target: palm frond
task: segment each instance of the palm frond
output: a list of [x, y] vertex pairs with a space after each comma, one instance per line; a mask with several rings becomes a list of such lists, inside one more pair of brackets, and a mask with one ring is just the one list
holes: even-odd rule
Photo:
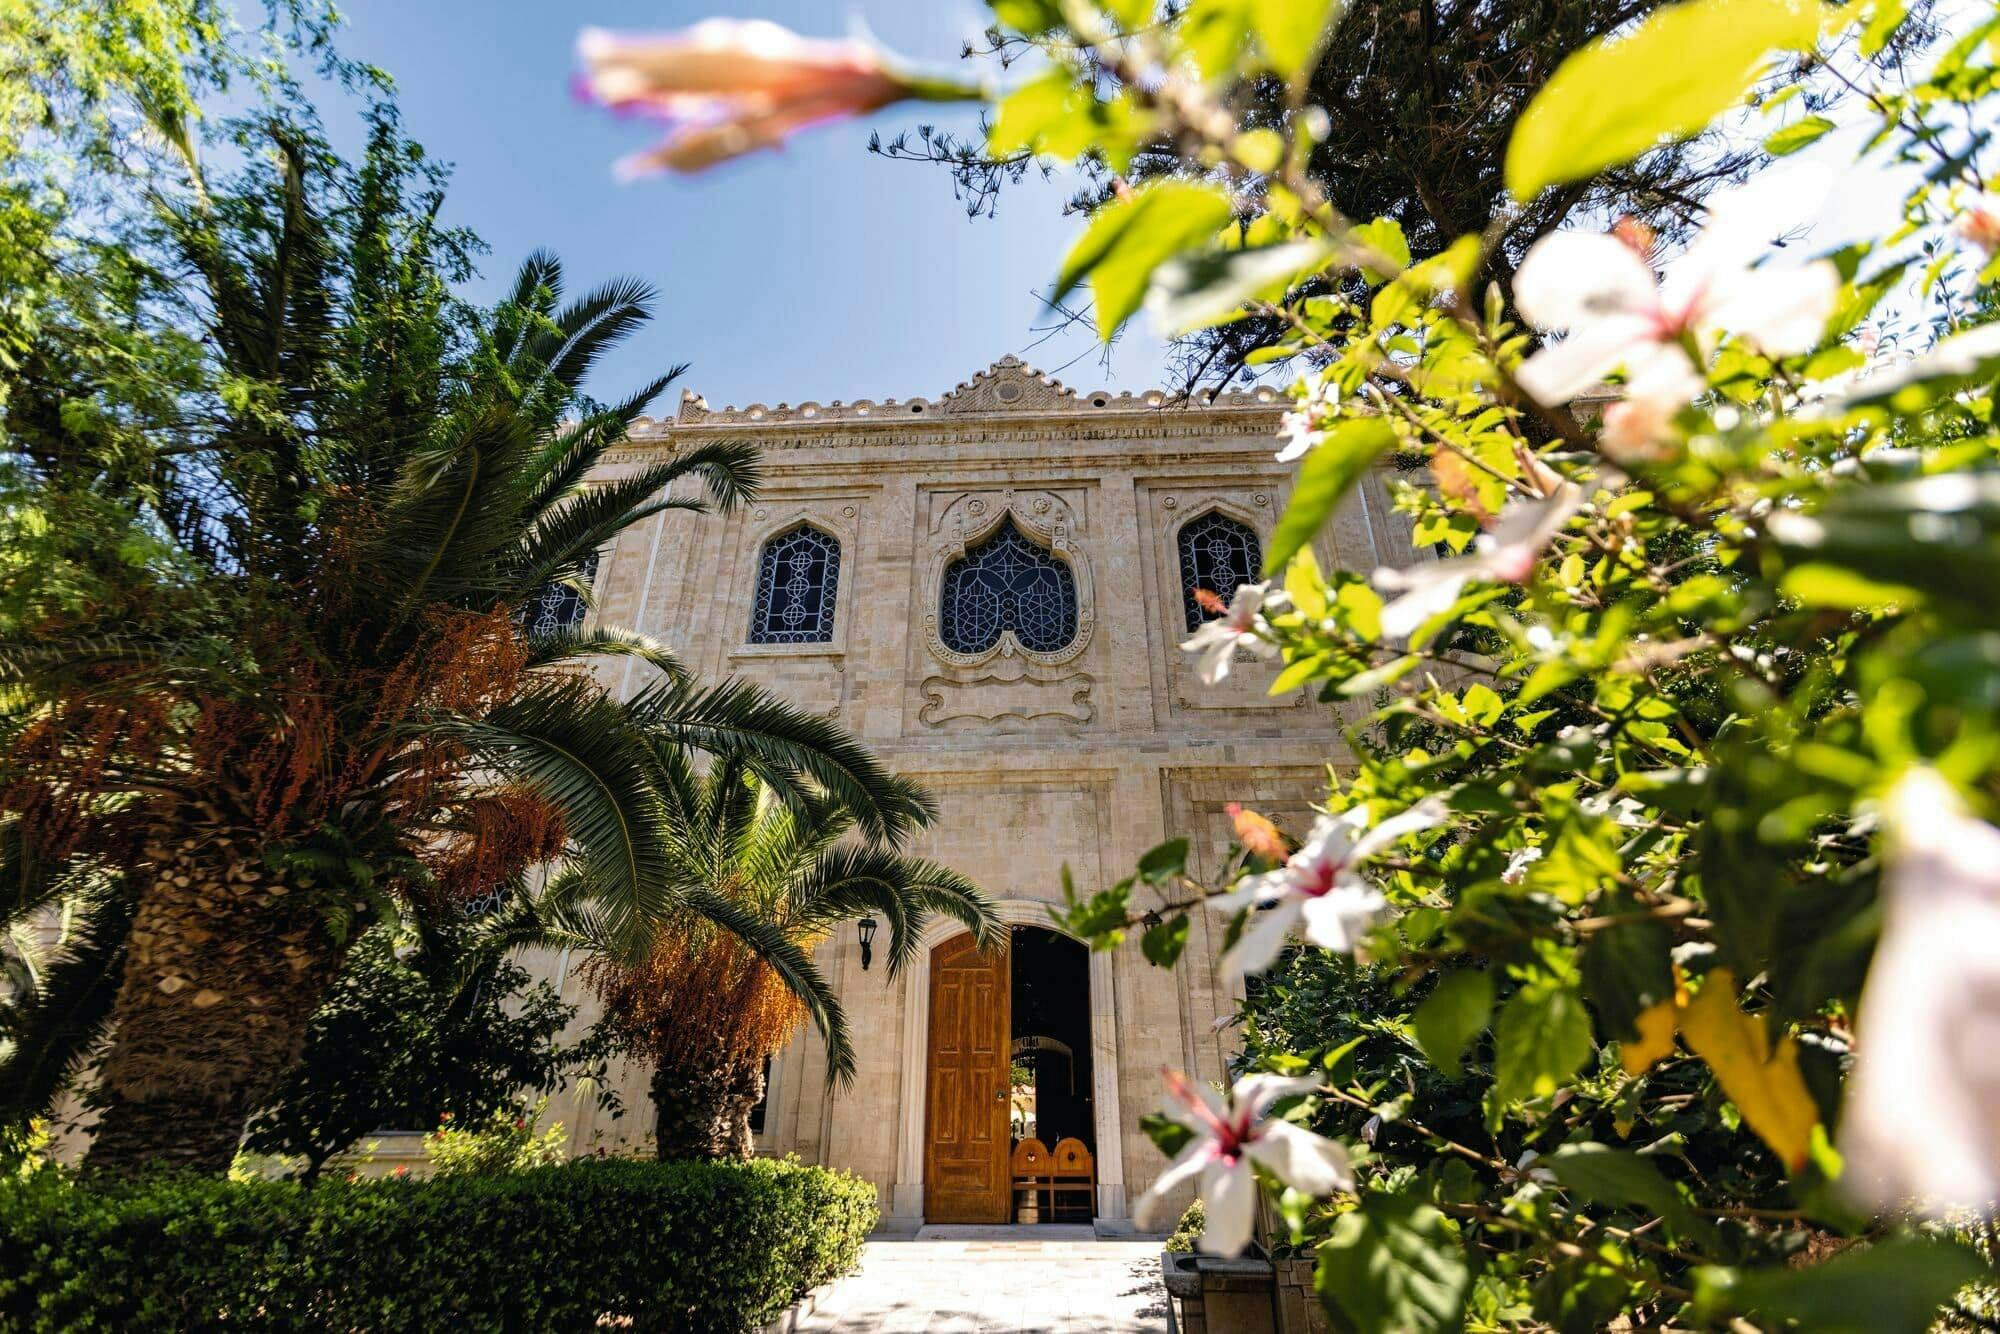
[[636, 724], [662, 741], [741, 761], [753, 773], [779, 790], [818, 787], [851, 812], [864, 835], [873, 841], [896, 846], [934, 819], [935, 807], [919, 789], [894, 777], [868, 749], [836, 725], [741, 680], [705, 687], [663, 681], [648, 687], [626, 705]]
[[630, 426], [652, 401], [688, 368], [683, 362], [621, 402], [588, 414], [554, 432], [533, 467], [536, 480], [530, 491], [527, 506], [529, 515], [538, 517], [553, 504], [572, 493], [601, 460], [605, 451], [623, 441]]
[[800, 924], [818, 927], [873, 911], [887, 917], [890, 930], [888, 965], [894, 976], [922, 947], [917, 928], [931, 915], [945, 916], [965, 926], [982, 948], [994, 940], [999, 923], [990, 900], [969, 877], [938, 863], [875, 849], [843, 846], [826, 853], [792, 891]]
[[9, 1054], [0, 1066], [0, 1122], [16, 1122], [46, 1113], [60, 1095], [83, 1070], [107, 1028], [123, 971], [123, 961], [136, 905], [133, 896], [109, 891], [79, 905], [71, 936], [43, 973], [38, 989], [0, 1006], [0, 1039], [5, 1039]]
[[444, 724], [495, 768], [531, 786], [558, 807], [615, 927], [667, 916], [682, 898], [667, 847], [668, 814], [654, 780], [654, 764], [644, 737], [633, 728], [627, 711], [584, 679], [564, 678], [540, 680], [477, 722]]
[[663, 642], [638, 632], [612, 627], [600, 627], [590, 630], [564, 629], [546, 633], [529, 634], [527, 641], [527, 667], [542, 668], [595, 656], [618, 656], [634, 658], [653, 666], [671, 680], [686, 680], [690, 674], [674, 652]]

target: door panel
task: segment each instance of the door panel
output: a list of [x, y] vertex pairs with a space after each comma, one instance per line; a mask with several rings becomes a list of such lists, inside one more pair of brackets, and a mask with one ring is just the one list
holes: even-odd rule
[[925, 1169], [925, 1217], [933, 1223], [1002, 1223], [1011, 1221], [1008, 1169], [1008, 1097], [1010, 1078], [1010, 956], [1001, 948], [985, 954], [976, 951], [970, 935], [961, 935], [936, 947], [932, 952]]

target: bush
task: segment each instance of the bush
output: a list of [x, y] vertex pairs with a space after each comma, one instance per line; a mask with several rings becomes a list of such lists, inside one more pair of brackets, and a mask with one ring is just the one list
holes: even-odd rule
[[849, 1175], [786, 1160], [724, 1163], [589, 1161], [506, 1176], [323, 1183], [309, 1190], [290, 1182], [174, 1178], [127, 1185], [83, 1184], [51, 1174], [0, 1183], [0, 1329], [25, 1331], [245, 1329], [270, 1330], [590, 1330], [608, 1315], [640, 1329], [735, 1330], [757, 1327], [802, 1292], [853, 1267], [878, 1214], [871, 1186]]
[[434, 1177], [493, 1175], [561, 1165], [567, 1158], [568, 1132], [560, 1121], [538, 1135], [532, 1127], [546, 1108], [546, 1097], [530, 1109], [506, 1108], [496, 1110], [481, 1124], [468, 1127], [453, 1127], [449, 1112], [442, 1117], [438, 1128], [426, 1137], [424, 1147]]

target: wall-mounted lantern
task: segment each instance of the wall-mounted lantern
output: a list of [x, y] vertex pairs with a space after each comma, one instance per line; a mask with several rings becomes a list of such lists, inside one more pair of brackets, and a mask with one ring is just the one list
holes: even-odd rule
[[858, 926], [861, 954], [861, 965], [864, 971], [868, 969], [872, 962], [872, 944], [879, 924], [871, 915], [865, 915], [858, 921]]

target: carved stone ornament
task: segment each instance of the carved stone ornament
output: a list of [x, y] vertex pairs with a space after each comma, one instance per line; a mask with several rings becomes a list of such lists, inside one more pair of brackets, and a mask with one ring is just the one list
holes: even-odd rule
[[[951, 668], [971, 670], [998, 659], [1016, 658], [1038, 669], [1057, 668], [1074, 661], [1089, 646], [1094, 626], [1094, 598], [1089, 564], [1074, 541], [1075, 519], [1070, 507], [1060, 496], [1043, 493], [1020, 494], [1010, 489], [1000, 493], [966, 494], [953, 499], [931, 529], [922, 603], [925, 642], [933, 658]], [[972, 654], [948, 648], [940, 634], [939, 617], [941, 594], [947, 570], [1010, 521], [1029, 540], [1045, 548], [1074, 579], [1077, 609], [1075, 635], [1065, 646], [1041, 653], [1024, 645], [1012, 629], [1004, 629], [989, 648]], [[962, 682], [971, 678], [962, 671], [951, 674]], [[1037, 501], [1048, 501], [1046, 511], [1038, 511]]]

